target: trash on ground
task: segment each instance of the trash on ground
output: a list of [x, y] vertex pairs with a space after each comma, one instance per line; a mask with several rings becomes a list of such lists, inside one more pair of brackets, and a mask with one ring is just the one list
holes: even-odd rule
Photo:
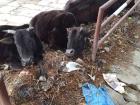
[[119, 82], [117, 78], [116, 74], [110, 73], [106, 74], [103, 74], [103, 77], [104, 79], [111, 88], [112, 86], [112, 88], [120, 93], [125, 93], [124, 85], [125, 87], [126, 85], [126, 84], [122, 82]]
[[40, 82], [41, 89], [46, 92], [47, 91], [51, 88], [52, 88], [54, 83], [54, 79], [50, 77], [51, 78], [46, 79], [48, 80], [44, 82]]
[[95, 76], [91, 76], [90, 74], [87, 75], [94, 81], [95, 80]]
[[40, 76], [39, 79], [39, 81], [43, 82], [47, 81], [46, 77], [44, 76]]
[[101, 87], [97, 88], [95, 85], [87, 83], [85, 83], [82, 87], [83, 97], [84, 95], [85, 99], [86, 105], [115, 105], [107, 91], [105, 87]]
[[108, 47], [104, 47], [104, 49], [106, 52], [110, 52], [110, 48]]
[[83, 60], [79, 58], [78, 59], [77, 57], [76, 62], [83, 65], [84, 64], [85, 64]]
[[2, 64], [4, 65], [0, 65], [0, 70], [8, 70], [9, 69], [9, 65], [7, 64]]
[[[83, 65], [81, 65], [78, 63], [70, 61], [71, 62], [66, 63], [65, 68], [64, 67], [63, 71], [68, 72], [77, 71], [75, 70], [80, 70], [82, 66]], [[63, 64], [64, 66], [63, 62], [61, 62], [61, 66]]]

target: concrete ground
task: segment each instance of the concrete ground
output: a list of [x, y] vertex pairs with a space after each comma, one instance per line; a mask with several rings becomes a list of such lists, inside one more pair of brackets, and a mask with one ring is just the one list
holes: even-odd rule
[[68, 0], [0, 0], [0, 25], [7, 24], [18, 25], [22, 24], [27, 23], [29, 22], [31, 18], [40, 12], [43, 11], [57, 9], [61, 9], [59, 10], [63, 9], [64, 6], [67, 1]]

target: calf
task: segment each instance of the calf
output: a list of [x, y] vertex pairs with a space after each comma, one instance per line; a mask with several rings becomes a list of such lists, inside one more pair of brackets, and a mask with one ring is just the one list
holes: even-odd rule
[[37, 34], [35, 34], [33, 29], [28, 30], [26, 29], [20, 29], [16, 31], [14, 37], [15, 44], [17, 48], [17, 50], [19, 54], [21, 60], [22, 66], [24, 66], [29, 65], [33, 63], [37, 63], [42, 57], [43, 50], [42, 45], [40, 39], [35, 35]]
[[[77, 19], [79, 24], [84, 23], [92, 22], [96, 22], [98, 13], [99, 7], [108, 1], [109, 0], [69, 0], [66, 4], [64, 10], [72, 13], [76, 16]], [[110, 7], [110, 8], [105, 11], [105, 15], [109, 15], [113, 13], [116, 9], [122, 5], [126, 0], [119, 0], [114, 4]], [[130, 7], [134, 4], [134, 0], [129, 6]]]
[[72, 13], [60, 10], [51, 10], [53, 11], [48, 11], [42, 12], [37, 15], [32, 19], [30, 23], [32, 27], [34, 27], [36, 35], [42, 40], [40, 41], [43, 41], [53, 48], [55, 46], [59, 46], [59, 48], [61, 48], [65, 49], [67, 44], [67, 33], [66, 28], [73, 27], [71, 26], [76, 25], [76, 19], [74, 15]]
[[81, 54], [85, 47], [87, 39], [90, 33], [86, 28], [82, 27], [73, 27], [69, 29], [68, 30], [68, 40], [66, 54], [67, 56], [72, 57], [72, 56]]
[[[23, 66], [31, 64], [32, 62], [36, 62], [35, 63], [41, 58], [42, 58], [42, 54], [43, 50], [41, 42], [34, 32], [34, 30], [32, 29], [21, 29], [17, 28], [19, 29], [9, 30], [10, 29], [6, 30], [0, 31], [1, 37], [0, 44], [0, 48], [1, 54], [0, 58], [6, 60], [3, 58], [8, 58], [8, 62], [13, 62], [11, 61], [16, 60], [17, 62], [21, 61], [22, 65]], [[0, 27], [2, 27], [1, 25]], [[4, 33], [6, 34], [3, 34]]]

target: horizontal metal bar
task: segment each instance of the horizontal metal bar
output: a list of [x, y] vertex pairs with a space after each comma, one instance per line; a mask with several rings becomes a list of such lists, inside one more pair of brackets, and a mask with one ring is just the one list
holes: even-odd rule
[[115, 18], [121, 11], [127, 7], [127, 5], [133, 0], [128, 0], [120, 7], [110, 16], [101, 24], [101, 30], [104, 26], [105, 27], [106, 24], [109, 23], [110, 20], [114, 20], [112, 19]]
[[103, 38], [100, 39], [98, 43], [98, 47], [103, 43], [114, 30], [118, 27], [129, 14], [137, 7], [140, 2], [140, 0], [138, 1], [137, 2], [125, 15], [112, 27]]
[[104, 11], [117, 1], [118, 0], [110, 0], [107, 2], [101, 6], [100, 6], [97, 19], [96, 27], [94, 37], [93, 43], [92, 56], [92, 61], [94, 62], [95, 61], [97, 49], [98, 41], [99, 36], [101, 27], [101, 23], [103, 19]]

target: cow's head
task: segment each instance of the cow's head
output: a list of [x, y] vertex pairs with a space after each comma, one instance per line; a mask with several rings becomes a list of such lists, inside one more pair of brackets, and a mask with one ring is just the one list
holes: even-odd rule
[[89, 33], [86, 28], [82, 27], [71, 27], [73, 28], [69, 28], [68, 31], [68, 40], [66, 52], [66, 55], [71, 57], [72, 56], [80, 54], [83, 50], [84, 50], [87, 39], [87, 38], [89, 35]]

